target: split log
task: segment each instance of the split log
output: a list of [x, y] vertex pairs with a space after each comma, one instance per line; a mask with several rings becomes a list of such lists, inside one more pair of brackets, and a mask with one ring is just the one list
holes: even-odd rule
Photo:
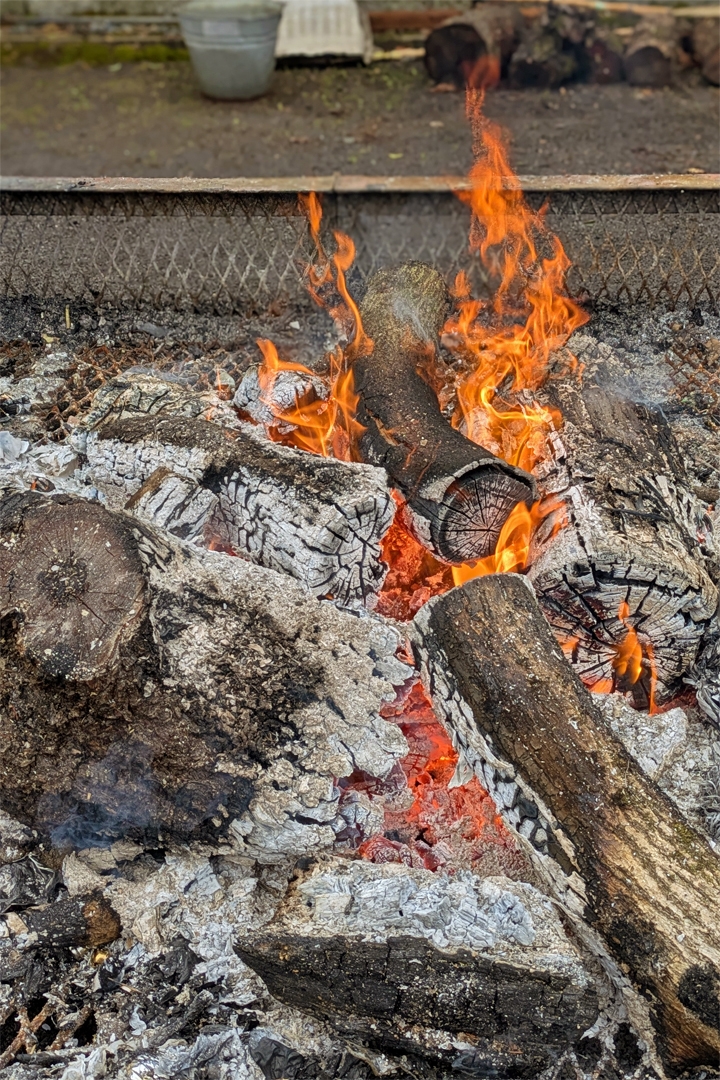
[[473, 76], [478, 73], [478, 63], [484, 58], [493, 58], [498, 78], [505, 68], [516, 45], [522, 24], [522, 15], [513, 5], [485, 3], [460, 15], [448, 19], [426, 37], [424, 62], [428, 73], [435, 83], [451, 83], [460, 88], [473, 83]]
[[336, 830], [344, 829], [335, 780], [357, 769], [384, 776], [408, 750], [398, 727], [379, 718], [379, 709], [409, 673], [394, 657], [400, 639], [395, 629], [371, 617], [360, 618], [317, 600], [293, 579], [226, 555], [198, 550], [132, 517], [79, 498], [26, 493], [5, 498], [0, 504], [0, 808], [63, 848], [110, 844], [122, 837], [155, 844], [164, 836], [221, 841], [267, 861], [332, 845]]
[[[537, 866], [567, 909], [582, 915], [603, 938], [609, 950], [650, 1000], [650, 1013], [665, 1060], [677, 1068], [716, 1063], [720, 1049], [720, 925], [716, 916], [720, 882], [720, 860], [707, 841], [694, 831], [624, 749], [565, 660], [537, 604], [527, 580], [514, 574], [479, 578], [428, 603], [416, 617], [410, 632], [437, 712], [479, 777], [502, 775], [507, 780], [490, 784], [494, 798], [508, 820], [513, 820]], [[540, 845], [517, 820], [528, 818], [530, 806], [551, 843]], [[556, 872], [548, 855], [555, 857], [566, 873]]]
[[720, 20], [716, 17], [712, 18], [694, 20], [691, 38], [692, 56], [696, 63], [700, 68], [705, 79], [714, 86], [720, 85]]
[[625, 77], [632, 86], [661, 87], [671, 84], [678, 55], [679, 41], [678, 21], [671, 13], [663, 16], [656, 15], [641, 19], [637, 25], [625, 51], [624, 60]]
[[235, 947], [240, 958], [262, 976], [272, 994], [285, 1003], [329, 1020], [341, 1033], [361, 1039], [382, 1050], [423, 1056], [450, 1070], [459, 1055], [453, 1044], [460, 1032], [474, 1066], [473, 1075], [535, 1078], [583, 1035], [598, 1017], [598, 992], [552, 905], [534, 887], [500, 878], [481, 879], [466, 870], [452, 876], [390, 864], [384, 865], [329, 859], [298, 879], [272, 921], [257, 931], [245, 933]]
[[[540, 489], [564, 495], [568, 524], [545, 548], [535, 552], [529, 573], [543, 611], [582, 679], [588, 684], [633, 691], [637, 705], [647, 707], [653, 686], [657, 702], [668, 699], [682, 686], [681, 681], [694, 662], [706, 626], [717, 606], [718, 592], [704, 565], [697, 537], [703, 508], [689, 497], [689, 484], [676, 442], [662, 413], [623, 397], [613, 385], [611, 359], [588, 335], [576, 335], [572, 344], [585, 369], [581, 380], [572, 374], [549, 380], [545, 389], [546, 400], [563, 415], [564, 427], [554, 438], [554, 463], [539, 481]], [[633, 627], [644, 651], [642, 677], [631, 686], [618, 661], [618, 648]]]
[[438, 335], [449, 307], [446, 287], [438, 272], [421, 263], [410, 263], [379, 271], [370, 279], [360, 309], [363, 325], [374, 345], [371, 354], [354, 361], [355, 388], [359, 396], [357, 420], [366, 429], [359, 441], [360, 455], [365, 462], [384, 467], [407, 501], [410, 518], [419, 540], [443, 561], [456, 564], [492, 554], [506, 519], [517, 502], [533, 500], [535, 482], [528, 474], [502, 461], [452, 428], [440, 412], [436, 395], [430, 383]]
[[61, 900], [43, 907], [24, 911], [22, 917], [30, 932], [36, 933], [40, 944], [55, 948], [71, 946], [97, 947], [116, 940], [122, 931], [119, 917], [110, 904], [99, 894], [88, 897]]
[[89, 476], [112, 510], [127, 507], [181, 538], [205, 546], [209, 544], [244, 556], [261, 565], [293, 575], [317, 596], [329, 596], [345, 604], [365, 602], [379, 590], [388, 569], [381, 557], [380, 542], [392, 522], [395, 508], [384, 473], [365, 465], [322, 458], [270, 442], [249, 424], [222, 427], [193, 412], [198, 397], [147, 376], [129, 376], [105, 388], [76, 438], [88, 460]]

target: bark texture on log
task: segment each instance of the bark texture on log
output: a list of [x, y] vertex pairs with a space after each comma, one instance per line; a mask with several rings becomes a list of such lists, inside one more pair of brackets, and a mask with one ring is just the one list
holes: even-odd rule
[[[567, 872], [563, 881], [535, 842], [530, 845], [539, 869], [546, 869], [557, 895], [572, 909], [573, 894], [582, 901], [579, 911], [603, 937], [608, 948], [648, 998], [662, 1053], [672, 1067], [716, 1064], [720, 1050], [720, 925], [716, 916], [720, 884], [720, 860], [707, 841], [689, 827], [674, 806], [644, 774], [615, 737], [561, 653], [526, 580], [513, 574], [479, 578], [430, 602], [413, 621], [412, 636], [434, 704], [457, 744], [481, 777], [498, 766], [521, 790], [514, 800], [536, 804], [535, 815], [551, 823], [551, 852]], [[497, 782], [492, 793], [507, 816], [507, 793]]]
[[228, 548], [263, 566], [293, 575], [317, 596], [330, 596], [346, 604], [365, 601], [381, 588], [387, 569], [381, 558], [380, 542], [392, 521], [395, 508], [384, 473], [369, 466], [322, 458], [270, 442], [249, 424], [226, 428], [183, 411], [196, 405], [191, 394], [180, 393], [160, 380], [139, 376], [118, 380], [115, 387], [106, 387], [83, 428], [82, 445], [89, 464], [89, 475], [112, 509], [131, 509], [185, 540]]
[[535, 1077], [581, 1037], [598, 1017], [598, 993], [551, 903], [531, 886], [496, 878], [483, 880], [466, 871], [452, 877], [401, 866], [327, 860], [300, 878], [269, 925], [243, 935], [236, 948], [240, 958], [260, 974], [275, 998], [330, 1020], [339, 1029], [368, 1040], [380, 1049], [399, 1049], [433, 1057], [438, 1042], [447, 1046], [458, 1033], [473, 1046], [479, 1075]]
[[[268, 860], [332, 845], [336, 829], [345, 828], [334, 780], [358, 769], [385, 776], [407, 749], [399, 728], [380, 719], [378, 711], [409, 672], [394, 656], [400, 638], [394, 629], [371, 617], [359, 618], [318, 600], [290, 578], [226, 555], [200, 551], [123, 513], [114, 513], [82, 499], [25, 494], [6, 498], [0, 516], [4, 616], [0, 629], [0, 806], [13, 817], [51, 836], [56, 844], [83, 847], [127, 837], [153, 842], [161, 836], [227, 838], [235, 847]], [[97, 529], [97, 548], [89, 549], [84, 538]], [[127, 562], [132, 562], [131, 588], [126, 579]], [[93, 628], [78, 634], [85, 621]]]
[[[632, 626], [647, 654], [642, 678], [632, 687], [638, 705], [647, 706], [652, 675], [647, 650], [651, 649], [657, 680], [655, 691], [658, 702], [668, 698], [680, 687], [683, 675], [691, 668], [706, 626], [716, 608], [719, 593], [706, 568], [697, 538], [705, 509], [691, 497], [681, 457], [664, 416], [616, 392], [601, 353], [578, 334], [572, 343], [585, 367], [582, 380], [573, 375], [549, 380], [545, 388], [548, 402], [563, 414], [564, 427], [554, 438], [554, 460], [538, 483], [542, 490], [563, 494], [569, 523], [544, 547], [539, 544], [529, 572], [544, 612], [579, 674], [590, 686], [603, 681], [616, 688], [630, 689], [616, 672], [617, 649]], [[619, 617], [621, 603], [628, 606], [624, 619]]]
[[410, 263], [377, 272], [370, 280], [360, 307], [364, 329], [373, 342], [372, 354], [356, 359], [353, 368], [359, 401], [356, 419], [366, 428], [360, 439], [360, 454], [365, 462], [384, 467], [407, 501], [413, 525], [421, 542], [447, 563], [460, 563], [492, 554], [507, 516], [518, 502], [532, 500], [535, 482], [528, 474], [505, 463], [452, 428], [439, 411], [437, 397], [429, 381], [439, 333], [447, 313], [448, 300], [446, 287], [438, 272], [421, 263]]
[[653, 87], [662, 87], [671, 83], [677, 59], [679, 44], [679, 36], [678, 22], [672, 13], [663, 16], [654, 15], [640, 20], [627, 46], [624, 57], [624, 66], [625, 76], [630, 85]]

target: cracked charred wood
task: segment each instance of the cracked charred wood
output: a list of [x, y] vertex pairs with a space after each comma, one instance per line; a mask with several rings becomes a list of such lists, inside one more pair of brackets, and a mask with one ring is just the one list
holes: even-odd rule
[[[716, 1063], [720, 1052], [720, 926], [716, 914], [720, 889], [720, 859], [707, 840], [694, 831], [624, 749], [565, 660], [525, 578], [513, 574], [478, 578], [428, 603], [416, 617], [410, 632], [437, 712], [478, 775], [499, 774], [504, 780], [489, 787], [504, 817], [514, 824], [563, 905], [587, 919], [650, 1002], [650, 1014], [664, 1058], [675, 1068]], [[523, 828], [520, 819], [531, 816], [544, 835]]]
[[632, 86], [661, 87], [670, 84], [677, 61], [680, 37], [679, 22], [671, 12], [665, 15], [655, 15], [642, 19], [637, 25], [625, 51], [624, 60], [625, 77]]
[[412, 524], [421, 542], [445, 562], [459, 563], [484, 557], [494, 551], [503, 525], [516, 503], [533, 499], [534, 481], [528, 474], [508, 464], [465, 437], [445, 420], [430, 382], [438, 335], [447, 313], [448, 297], [445, 285], [437, 271], [421, 263], [410, 263], [379, 271], [370, 279], [360, 309], [364, 329], [373, 342], [372, 353], [354, 360], [355, 388], [359, 396], [357, 419], [366, 429], [358, 441], [362, 460], [385, 468], [392, 482], [404, 495]]
[[458, 1053], [452, 1044], [460, 1032], [472, 1054], [477, 1075], [535, 1077], [577, 1041], [598, 1017], [598, 993], [552, 904], [532, 886], [497, 878], [483, 880], [466, 870], [452, 876], [393, 864], [381, 864], [327, 858], [297, 879], [272, 921], [258, 930], [245, 932], [235, 947], [242, 960], [260, 974], [273, 995], [288, 1004], [329, 1020], [342, 1034], [365, 1040], [378, 1049], [433, 1058], [449, 1069]]
[[134, 518], [83, 499], [25, 493], [6, 497], [0, 508], [0, 808], [63, 848], [110, 844], [122, 837], [155, 844], [161, 837], [207, 837], [268, 861], [332, 845], [336, 829], [344, 828], [335, 780], [357, 769], [384, 776], [407, 750], [399, 728], [381, 719], [377, 710], [409, 672], [395, 657], [398, 632], [372, 617], [360, 618], [318, 600], [291, 578], [224, 554], [199, 550]]
[[119, 916], [101, 894], [86, 897], [62, 900], [44, 907], [25, 911], [22, 917], [30, 932], [37, 934], [38, 943], [52, 947], [81, 946], [96, 947], [114, 941], [121, 935], [121, 925]]
[[196, 397], [148, 375], [119, 379], [115, 388], [104, 388], [81, 439], [92, 480], [113, 510], [127, 507], [182, 538], [195, 543], [229, 549], [261, 565], [293, 575], [317, 596], [329, 596], [346, 604], [366, 600], [379, 590], [388, 569], [381, 558], [380, 542], [391, 523], [395, 508], [384, 473], [365, 465], [318, 457], [270, 442], [249, 425], [221, 427], [185, 410], [197, 405]]
[[[541, 490], [563, 495], [567, 514], [566, 527], [536, 552], [529, 573], [543, 611], [580, 676], [589, 685], [632, 691], [637, 705], [647, 707], [652, 691], [658, 703], [671, 697], [694, 662], [705, 629], [716, 608], [718, 596], [697, 538], [707, 526], [704, 507], [692, 498], [679, 451], [665, 418], [657, 411], [627, 399], [608, 383], [602, 356], [578, 334], [577, 354], [586, 367], [582, 380], [571, 374], [546, 383], [547, 401], [562, 413], [564, 424], [559, 434], [553, 434], [554, 459], [538, 482]], [[624, 671], [617, 651], [632, 628], [643, 651], [642, 670]]]

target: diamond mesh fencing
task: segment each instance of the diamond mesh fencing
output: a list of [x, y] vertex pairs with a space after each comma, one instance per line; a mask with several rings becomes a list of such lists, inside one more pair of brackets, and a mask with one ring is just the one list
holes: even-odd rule
[[[306, 222], [293, 195], [230, 193], [128, 193], [4, 191], [0, 200], [0, 291], [5, 298], [34, 297], [229, 314], [266, 311], [274, 301], [307, 302], [302, 269], [313, 254]], [[567, 283], [572, 294], [599, 304], [640, 304], [672, 309], [681, 303], [716, 310], [720, 299], [720, 192], [715, 190], [679, 191], [632, 190], [595, 192], [578, 190], [526, 196], [536, 208], [548, 202], [547, 224], [561, 238], [572, 264]], [[381, 266], [407, 259], [421, 259], [438, 267], [450, 279], [462, 268], [482, 287], [483, 270], [468, 252], [469, 210], [449, 192], [366, 192], [325, 194], [323, 229], [347, 231], [358, 246], [353, 274], [360, 280]]]

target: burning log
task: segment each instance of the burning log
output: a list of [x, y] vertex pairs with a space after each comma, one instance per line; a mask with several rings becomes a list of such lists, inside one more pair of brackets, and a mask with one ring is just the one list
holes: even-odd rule
[[679, 37], [678, 20], [670, 13], [664, 16], [655, 15], [640, 20], [626, 48], [624, 59], [625, 77], [632, 86], [661, 87], [671, 83], [679, 45]]
[[261, 976], [273, 995], [285, 1003], [330, 1020], [338, 1030], [386, 1051], [418, 1054], [450, 1069], [457, 1066], [458, 1050], [452, 1045], [460, 1032], [475, 1076], [536, 1076], [574, 1044], [598, 1017], [597, 991], [552, 905], [531, 886], [497, 878], [483, 880], [466, 871], [452, 876], [395, 865], [326, 860], [298, 880], [269, 926], [243, 935], [235, 950]]
[[0, 502], [0, 615], [2, 622], [0, 689], [0, 796], [3, 810], [61, 846], [109, 845], [122, 836], [156, 843], [161, 836], [219, 839], [267, 861], [332, 845], [336, 828], [344, 828], [335, 780], [357, 769], [386, 776], [407, 746], [397, 727], [380, 719], [377, 710], [409, 673], [395, 658], [398, 633], [373, 618], [358, 618], [319, 601], [289, 577], [219, 553], [200, 551], [126, 514], [112, 512], [88, 500], [23, 493]]
[[619, 395], [606, 380], [603, 357], [588, 338], [577, 336], [577, 351], [586, 368], [581, 381], [573, 375], [550, 380], [545, 389], [547, 400], [563, 414], [564, 427], [555, 441], [555, 460], [539, 485], [545, 490], [564, 494], [568, 523], [534, 559], [529, 573], [543, 611], [583, 681], [599, 690], [632, 689], [637, 704], [644, 707], [671, 697], [694, 662], [707, 623], [717, 607], [718, 593], [703, 564], [697, 535], [702, 532], [704, 509], [687, 495], [689, 485], [675, 440], [662, 414]]
[[[321, 458], [270, 442], [248, 424], [228, 429], [188, 412], [196, 396], [171, 389], [162, 380], [141, 376], [118, 379], [115, 387], [105, 388], [82, 432], [82, 445], [88, 460], [90, 477], [113, 510], [127, 507], [182, 538], [202, 545], [210, 544], [245, 556], [258, 564], [293, 575], [317, 596], [330, 596], [344, 603], [362, 602], [380, 589], [387, 569], [381, 558], [380, 541], [392, 522], [395, 507], [382, 472], [367, 466]], [[164, 402], [161, 411], [150, 410], [146, 402]]]
[[410, 263], [377, 272], [370, 280], [360, 308], [363, 325], [374, 346], [370, 354], [356, 358], [353, 369], [359, 401], [357, 419], [365, 429], [358, 444], [363, 461], [383, 467], [405, 497], [412, 524], [421, 542], [445, 562], [458, 563], [485, 557], [494, 551], [501, 529], [515, 504], [534, 497], [534, 481], [528, 474], [502, 461], [452, 428], [442, 415], [431, 383], [437, 338], [447, 313], [448, 299], [445, 283], [436, 271], [421, 263]]
[[[480, 776], [503, 777], [489, 786], [506, 819], [514, 821], [538, 867], [566, 908], [586, 917], [636, 983], [652, 1000], [651, 1014], [664, 1058], [676, 1068], [715, 1063], [720, 1051], [720, 1032], [717, 1025], [720, 985], [720, 927], [717, 920], [720, 868], [717, 853], [690, 827], [616, 739], [560, 651], [525, 579], [514, 575], [494, 575], [472, 581], [430, 602], [416, 617], [411, 633], [436, 710], [469, 762]], [[541, 827], [544, 843], [522, 826], [519, 819], [532, 816]], [[555, 856], [565, 875], [556, 867], [543, 851]]]
[[31, 909], [23, 913], [23, 920], [31, 933], [36, 933], [40, 944], [55, 948], [71, 946], [85, 946], [96, 947], [116, 940], [122, 931], [119, 916], [101, 894], [89, 897], [68, 899], [36, 909]]

